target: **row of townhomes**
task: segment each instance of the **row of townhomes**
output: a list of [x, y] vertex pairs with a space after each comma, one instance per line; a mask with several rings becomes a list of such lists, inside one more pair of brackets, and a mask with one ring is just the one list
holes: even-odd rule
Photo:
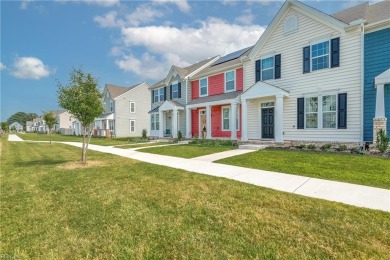
[[[181, 133], [185, 138], [202, 137], [209, 139], [218, 138], [239, 139], [243, 141], [258, 140], [273, 140], [277, 142], [291, 141], [352, 142], [374, 141], [376, 129], [389, 129], [390, 99], [390, 1], [384, 1], [371, 5], [367, 2], [331, 15], [326, 14], [298, 1], [288, 0], [284, 4], [255, 45], [221, 57], [216, 56], [184, 68], [172, 66], [166, 77], [150, 87], [151, 103], [149, 128], [151, 136], [161, 138], [169, 136], [175, 138]], [[106, 102], [107, 110], [116, 105], [107, 102], [119, 102], [117, 94], [108, 94]], [[126, 99], [122, 109], [128, 112], [130, 99]], [[108, 85], [105, 90], [111, 93]]]
[[[52, 111], [48, 111], [53, 114], [55, 118], [57, 123], [53, 127], [52, 131], [67, 135], [71, 135], [75, 133], [72, 127], [72, 124], [75, 119], [68, 111], [64, 110], [50, 110]], [[45, 121], [42, 116], [34, 118], [32, 121], [26, 121], [26, 132], [47, 132], [48, 128]]]

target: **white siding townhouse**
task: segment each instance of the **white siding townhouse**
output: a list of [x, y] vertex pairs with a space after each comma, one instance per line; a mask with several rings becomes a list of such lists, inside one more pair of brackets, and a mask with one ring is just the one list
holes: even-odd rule
[[105, 109], [104, 113], [95, 119], [95, 123], [94, 136], [103, 136], [108, 137], [112, 136], [121, 137], [131, 137], [141, 136], [143, 129], [146, 129], [149, 134], [150, 128], [148, 113], [151, 104], [149, 86], [146, 82], [129, 87], [123, 87], [106, 84], [103, 93], [103, 105]]
[[244, 91], [241, 96], [242, 114], [242, 140], [272, 139], [278, 142], [289, 140], [297, 141], [358, 142], [362, 141], [362, 88], [363, 78], [361, 66], [362, 60], [362, 38], [361, 21], [346, 23], [304, 4], [297, 1], [286, 1], [251, 51], [244, 62]]

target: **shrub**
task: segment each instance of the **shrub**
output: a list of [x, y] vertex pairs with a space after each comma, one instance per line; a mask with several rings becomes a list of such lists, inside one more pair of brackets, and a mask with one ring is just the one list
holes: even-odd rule
[[347, 146], [343, 144], [342, 144], [338, 146], [338, 150], [340, 151], [344, 151], [347, 150]]
[[329, 150], [332, 146], [332, 144], [325, 144], [321, 146], [321, 150], [324, 151]]
[[301, 144], [297, 146], [298, 149], [302, 149], [306, 148], [306, 145], [305, 144]]
[[178, 131], [178, 140], [182, 140], [183, 139], [182, 132], [180, 131]]
[[148, 138], [147, 135], [147, 131], [148, 130], [144, 129], [142, 131], [142, 139], [147, 139]]
[[311, 150], [317, 149], [315, 148], [317, 147], [313, 144], [309, 144], [308, 146], [307, 144], [307, 148]]
[[359, 147], [354, 147], [351, 149], [351, 153], [354, 154], [359, 154], [360, 152], [359, 151]]
[[385, 153], [388, 147], [389, 143], [389, 138], [386, 134], [386, 132], [382, 129], [380, 129], [377, 133], [377, 137], [376, 146], [379, 151], [383, 154]]

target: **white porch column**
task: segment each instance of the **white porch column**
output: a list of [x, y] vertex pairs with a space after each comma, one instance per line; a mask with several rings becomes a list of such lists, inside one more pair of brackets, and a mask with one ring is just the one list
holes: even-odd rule
[[275, 141], [278, 142], [283, 142], [283, 95], [279, 95], [277, 96], [276, 96], [275, 115]]
[[207, 136], [206, 134], [206, 139], [210, 139], [212, 138], [211, 135], [211, 107], [212, 106], [208, 105], [206, 107], [206, 130], [207, 128], [206, 132]]
[[231, 118], [230, 122], [231, 136], [231, 140], [236, 140], [237, 138], [237, 130], [236, 126], [237, 112], [237, 102], [232, 102], [231, 105]]
[[164, 137], [164, 120], [165, 122], [164, 116], [164, 112], [160, 110], [159, 111], [159, 137], [162, 138]]
[[191, 121], [192, 123], [192, 109], [188, 108], [186, 108], [186, 136], [184, 137], [189, 138], [191, 138], [192, 137], [191, 132], [192, 126]]
[[242, 117], [242, 135], [241, 139], [242, 141], [246, 141], [248, 140], [247, 129], [247, 101], [246, 99], [242, 99], [241, 103]]
[[173, 110], [172, 121], [173, 119], [172, 126], [173, 124], [172, 129], [172, 136], [173, 138], [177, 138], [178, 134], [178, 111], [176, 107]]
[[375, 118], [385, 118], [385, 114], [384, 97], [384, 84], [380, 84], [376, 85], [376, 103]]

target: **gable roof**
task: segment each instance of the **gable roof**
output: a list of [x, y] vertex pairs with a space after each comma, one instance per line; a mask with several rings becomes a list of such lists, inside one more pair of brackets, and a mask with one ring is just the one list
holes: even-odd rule
[[177, 72], [182, 79], [186, 78], [187, 77], [192, 76], [193, 73], [197, 73], [198, 70], [212, 62], [214, 62], [220, 56], [214, 56], [214, 57], [206, 59], [194, 64], [190, 65], [186, 67], [180, 67], [173, 65], [172, 66], [167, 76], [163, 79], [152, 85], [150, 88], [151, 89], [164, 86], [166, 85], [167, 81], [169, 81], [174, 72]]
[[[214, 63], [200, 71], [191, 77], [191, 79], [195, 79], [220, 72], [228, 68], [234, 67], [237, 66], [242, 65], [241, 58], [249, 54], [250, 51], [252, 50], [253, 46], [251, 46], [225, 55], [214, 62]], [[229, 59], [229, 57], [234, 57], [233, 59]], [[237, 56], [232, 56], [235, 55]]]
[[124, 87], [108, 84], [105, 85], [108, 92], [110, 93], [110, 97], [114, 99], [115, 98], [138, 86], [142, 84], [142, 83], [128, 87]]
[[352, 7], [333, 14], [331, 16], [337, 19], [346, 23], [350, 23], [357, 20], [362, 19], [366, 20], [367, 24], [369, 24], [381, 21], [390, 19], [390, 1], [383, 1], [370, 5], [368, 1], [361, 4]]
[[299, 10], [307, 15], [312, 18], [318, 20], [327, 25], [333, 28], [342, 31], [348, 24], [337, 19], [325, 13], [305, 4], [295, 0], [286, 0], [285, 2], [271, 22], [267, 28], [256, 43], [251, 51], [248, 56], [253, 59], [279, 24], [290, 7], [292, 7]]

